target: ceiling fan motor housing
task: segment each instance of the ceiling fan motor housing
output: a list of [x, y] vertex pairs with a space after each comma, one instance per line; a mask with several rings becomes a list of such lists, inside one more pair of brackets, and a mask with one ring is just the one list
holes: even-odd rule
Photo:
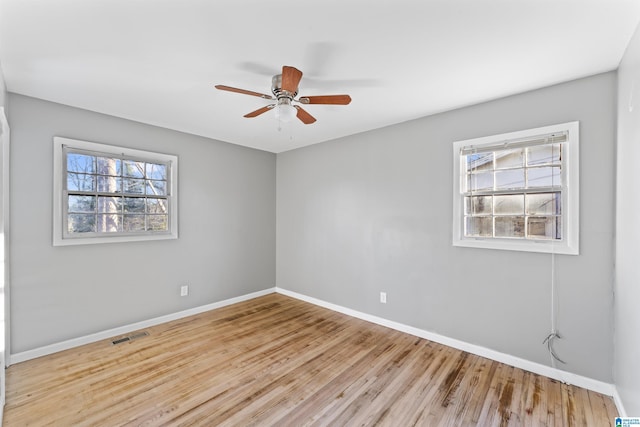
[[279, 100], [282, 98], [287, 98], [291, 101], [298, 95], [297, 87], [295, 92], [293, 93], [282, 89], [282, 74], [279, 74], [272, 77], [272, 85], [271, 90], [275, 97]]

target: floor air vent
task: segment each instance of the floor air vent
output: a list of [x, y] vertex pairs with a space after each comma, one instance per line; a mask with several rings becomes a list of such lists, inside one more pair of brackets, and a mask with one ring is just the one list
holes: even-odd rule
[[112, 345], [115, 345], [135, 340], [149, 335], [149, 333], [145, 331], [141, 332], [138, 332], [112, 341]]

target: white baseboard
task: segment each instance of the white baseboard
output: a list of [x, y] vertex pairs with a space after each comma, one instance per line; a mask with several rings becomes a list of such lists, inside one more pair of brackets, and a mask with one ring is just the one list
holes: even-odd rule
[[[416, 336], [496, 361], [518, 368], [590, 390], [615, 398], [617, 392], [614, 385], [547, 366], [487, 348], [455, 339], [372, 315], [364, 313], [278, 287], [276, 287], [276, 292], [338, 312], [373, 323]], [[615, 400], [617, 406], [620, 399]], [[623, 408], [618, 406], [619, 410]]]
[[131, 332], [204, 312], [255, 298], [275, 292], [275, 288], [269, 288], [264, 290], [193, 308], [147, 320], [111, 329], [88, 335], [45, 346], [22, 352], [11, 354], [7, 361], [7, 365], [21, 362], [65, 350]]
[[617, 388], [614, 388], [613, 399], [616, 406], [618, 410], [618, 415], [621, 417], [628, 417], [627, 413], [624, 407], [620, 396], [618, 392]]

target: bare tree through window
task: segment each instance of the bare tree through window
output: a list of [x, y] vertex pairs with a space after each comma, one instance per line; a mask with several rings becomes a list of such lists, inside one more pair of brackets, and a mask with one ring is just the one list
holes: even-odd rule
[[76, 150], [68, 150], [66, 166], [67, 213], [67, 229], [69, 233], [97, 233], [101, 234], [118, 233], [163, 232], [168, 230], [168, 165], [160, 163], [125, 158], [121, 158]]

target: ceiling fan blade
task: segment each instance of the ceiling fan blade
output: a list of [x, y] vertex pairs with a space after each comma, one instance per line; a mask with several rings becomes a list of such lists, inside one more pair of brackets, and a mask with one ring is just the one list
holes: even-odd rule
[[252, 112], [248, 113], [243, 116], [246, 118], [252, 118], [262, 114], [270, 110], [275, 107], [275, 103], [270, 105], [266, 106]]
[[270, 95], [264, 94], [247, 90], [232, 87], [223, 85], [216, 85], [215, 88], [221, 90], [233, 92], [243, 94], [260, 97], [264, 99], [275, 99]]
[[282, 89], [287, 91], [293, 94], [297, 92], [298, 86], [303, 74], [300, 70], [290, 66], [283, 66], [281, 83]]
[[300, 97], [298, 101], [303, 104], [319, 104], [342, 105], [348, 105], [351, 101], [351, 96], [344, 94], [340, 95], [332, 95], [310, 96]]
[[297, 118], [300, 120], [305, 124], [311, 124], [315, 122], [316, 120], [314, 117], [310, 115], [307, 111], [303, 109], [299, 106], [295, 105], [295, 107], [298, 111], [297, 114]]

